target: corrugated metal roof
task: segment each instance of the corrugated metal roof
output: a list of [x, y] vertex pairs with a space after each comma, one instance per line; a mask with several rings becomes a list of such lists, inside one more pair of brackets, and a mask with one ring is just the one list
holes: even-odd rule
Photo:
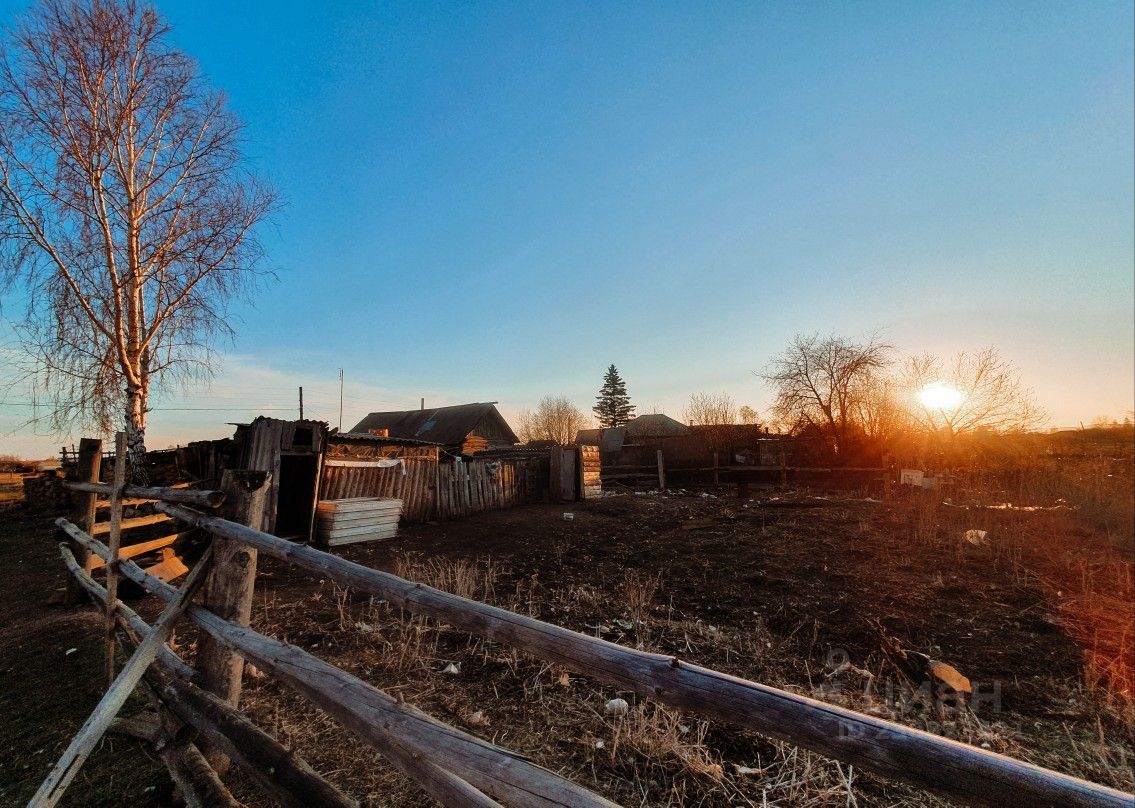
[[444, 444], [433, 441], [376, 435], [364, 432], [353, 432], [334, 432], [328, 435], [328, 441], [332, 443], [339, 442], [370, 442], [391, 445], [407, 445], [439, 446]]
[[517, 443], [518, 439], [492, 403], [474, 403], [437, 408], [401, 411], [370, 413], [350, 431], [366, 433], [370, 430], [385, 428], [391, 437], [395, 437], [434, 441], [446, 446], [459, 445], [487, 418], [495, 418], [511, 438], [511, 443]]

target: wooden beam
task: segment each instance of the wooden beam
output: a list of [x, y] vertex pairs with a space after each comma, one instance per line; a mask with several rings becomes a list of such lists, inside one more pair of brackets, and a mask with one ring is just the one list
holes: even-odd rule
[[662, 450], [658, 449], [656, 453], [657, 473], [659, 490], [663, 491], [666, 490], [666, 477], [665, 468]]
[[316, 550], [174, 505], [159, 504], [158, 509], [217, 534], [250, 544], [266, 554], [309, 570], [354, 590], [386, 599], [392, 606], [447, 622], [454, 628], [514, 645], [531, 654], [677, 708], [698, 713], [810, 749], [827, 756], [973, 804], [1038, 808], [1042, 806], [1110, 806], [1131, 808], [1130, 797], [1115, 790], [962, 743], [665, 656], [628, 648], [490, 605], [466, 599]]
[[[70, 548], [66, 544], [60, 543], [60, 551], [65, 565], [80, 586], [98, 602], [104, 603], [108, 601], [106, 589], [87, 574], [77, 561]], [[159, 654], [160, 661], [183, 679], [192, 679], [198, 676], [197, 672], [165, 645]], [[123, 602], [119, 600], [117, 610], [119, 618], [138, 636], [145, 636], [152, 629], [141, 617]], [[71, 525], [62, 518], [56, 521]]]
[[181, 589], [177, 590], [154, 625], [153, 629], [143, 640], [62, 755], [29, 803], [36, 808], [50, 808], [58, 803], [71, 781], [114, 719], [150, 665], [161, 652], [177, 621], [189, 605], [192, 597], [204, 582], [210, 559], [208, 550], [191, 572]]
[[[119, 558], [132, 558], [171, 546], [182, 537], [187, 536], [189, 532], [182, 532], [157, 538], [119, 548]], [[92, 570], [104, 566], [105, 562], [96, 556], [91, 559], [88, 567]]]
[[190, 743], [166, 745], [159, 753], [173, 780], [178, 787], [187, 808], [244, 808], [244, 804], [235, 799], [194, 743]]
[[[498, 806], [495, 800], [484, 795], [493, 794], [510, 805], [540, 808], [563, 806], [614, 808], [615, 804], [511, 751], [447, 725], [301, 649], [258, 634], [250, 629], [227, 622], [201, 607], [191, 605], [186, 614], [209, 635], [235, 649], [260, 668], [296, 690], [387, 756], [393, 764], [445, 805]], [[176, 589], [146, 573], [132, 561], [121, 562], [122, 574], [165, 600], [176, 598]], [[84, 540], [91, 551], [105, 556], [106, 546], [86, 536]]]
[[[98, 483], [101, 467], [102, 445], [101, 439], [83, 438], [80, 442], [75, 473], [75, 483], [80, 484]], [[89, 533], [95, 523], [97, 498], [93, 493], [80, 491], [78, 496], [73, 497], [72, 521], [84, 531]], [[68, 605], [74, 605], [78, 593], [75, 582], [69, 580], [65, 600]], [[84, 566], [89, 562], [90, 554], [86, 549], [76, 545], [77, 558]]]
[[206, 741], [240, 766], [262, 789], [287, 808], [357, 808], [358, 802], [349, 798], [319, 775], [303, 760], [216, 696], [191, 684], [156, 670], [146, 674], [155, 678], [161, 701], [180, 719], [198, 731]]
[[[138, 504], [156, 501], [167, 501], [199, 507], [216, 508], [224, 502], [224, 492], [217, 490], [202, 490], [185, 488], [177, 486], [167, 487], [159, 487], [127, 485], [122, 494], [134, 500], [124, 504]], [[63, 486], [73, 491], [105, 496], [111, 496], [113, 485], [87, 481], [85, 482], [65, 482]]]
[[[166, 516], [162, 514], [151, 514], [142, 516], [121, 520], [119, 529], [122, 531], [130, 530], [136, 528], [168, 523], [171, 520]], [[97, 536], [109, 534], [111, 530], [111, 524], [109, 521], [94, 524], [88, 533], [93, 536]]]

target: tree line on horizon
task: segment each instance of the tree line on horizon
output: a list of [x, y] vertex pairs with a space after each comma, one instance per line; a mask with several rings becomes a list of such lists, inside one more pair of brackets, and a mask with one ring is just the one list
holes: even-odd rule
[[[682, 416], [690, 426], [713, 427], [741, 424], [761, 426], [772, 433], [823, 439], [836, 457], [848, 458], [915, 446], [955, 447], [971, 435], [1006, 435], [1035, 431], [1047, 418], [1013, 364], [991, 346], [974, 352], [962, 351], [947, 359], [924, 353], [902, 357], [894, 346], [873, 335], [860, 340], [818, 333], [797, 335], [756, 374], [771, 386], [775, 399], [766, 420], [748, 405], [738, 406], [729, 393], [693, 392]], [[579, 431], [589, 426], [589, 418], [565, 395], [549, 395], [519, 417], [519, 434], [523, 440], [552, 440], [562, 444], [574, 442]], [[606, 371], [592, 411], [599, 429], [623, 426], [634, 417], [635, 406], [614, 363]], [[954, 393], [957, 399], [946, 406], [919, 399], [918, 393], [936, 385]]]

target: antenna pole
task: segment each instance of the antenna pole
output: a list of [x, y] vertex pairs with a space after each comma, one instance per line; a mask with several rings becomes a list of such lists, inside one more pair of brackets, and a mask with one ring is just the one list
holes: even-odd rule
[[342, 422], [343, 400], [343, 392], [344, 372], [341, 367], [339, 370], [340, 391], [339, 414], [339, 423], [338, 428], [341, 433], [342, 430]]
[[301, 385], [299, 388], [299, 419], [302, 420], [304, 419], [303, 410], [303, 388]]

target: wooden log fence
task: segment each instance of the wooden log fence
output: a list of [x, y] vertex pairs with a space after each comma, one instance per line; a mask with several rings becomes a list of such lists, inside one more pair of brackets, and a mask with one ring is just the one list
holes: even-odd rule
[[[158, 502], [155, 510], [212, 534], [328, 578], [343, 586], [379, 597], [406, 611], [442, 620], [457, 629], [509, 643], [530, 654], [651, 699], [773, 737], [967, 803], [1004, 806], [1132, 806], [1131, 797], [1118, 791], [921, 731], [688, 663], [678, 658], [632, 649], [432, 588], [175, 503]], [[591, 806], [610, 806], [614, 804], [508, 750], [447, 725], [301, 649], [256, 633], [241, 615], [227, 621], [200, 605], [189, 605], [184, 614], [208, 635], [305, 697], [388, 757], [392, 764], [444, 805]], [[179, 591], [123, 557], [116, 564], [119, 573], [172, 604]], [[56, 522], [83, 550], [106, 560], [110, 549], [68, 520]], [[150, 630], [120, 604], [114, 612], [143, 637]], [[71, 558], [67, 567], [78, 576], [90, 576]], [[170, 665], [184, 674], [184, 661]], [[80, 582], [87, 591], [96, 591], [90, 582]]]
[[[263, 671], [293, 688], [387, 756], [390, 761], [445, 805], [496, 805], [494, 801], [472, 795], [461, 781], [505, 799], [512, 806], [601, 806], [611, 808], [613, 803], [529, 761], [525, 757], [447, 725], [384, 692], [302, 650], [223, 619], [199, 606], [190, 606], [186, 615], [210, 636], [236, 650]], [[177, 589], [145, 572], [132, 561], [120, 562], [122, 575], [167, 601], [176, 597]], [[92, 552], [105, 558], [109, 550], [91, 537], [81, 537], [75, 526], [56, 522]]]
[[[289, 750], [218, 697], [194, 685], [201, 674], [164, 645], [157, 659], [165, 669], [151, 669], [147, 675], [164, 702], [174, 714], [234, 760], [263, 788], [285, 806], [296, 808], [357, 808], [357, 804], [320, 776], [293, 750]], [[86, 573], [65, 544], [60, 544], [60, 550], [65, 565], [82, 587], [97, 601], [106, 604], [107, 590]], [[130, 607], [119, 601], [117, 611], [123, 626], [133, 638], [144, 637], [151, 629]]]
[[[187, 608], [198, 587], [203, 584], [210, 557], [207, 550], [179, 590], [174, 589], [166, 607], [151, 630], [137, 648], [124, 668], [111, 684], [92, 713], [75, 736], [32, 799], [30, 805], [45, 808], [56, 805], [85, 760], [101, 739], [150, 665], [160, 654], [178, 619]], [[107, 608], [113, 612], [114, 607], [108, 593]], [[113, 555], [107, 547], [104, 559], [109, 561]]]
[[460, 597], [328, 554], [176, 505], [160, 504], [158, 510], [219, 535], [244, 542], [264, 553], [334, 580], [338, 584], [388, 600], [391, 604], [411, 612], [440, 619], [461, 630], [511, 644], [531, 654], [680, 709], [695, 712], [801, 746], [833, 758], [973, 804], [1036, 806], [1106, 805], [1131, 807], [1130, 798], [1117, 791], [962, 743], [665, 656], [628, 648], [493, 606]]

